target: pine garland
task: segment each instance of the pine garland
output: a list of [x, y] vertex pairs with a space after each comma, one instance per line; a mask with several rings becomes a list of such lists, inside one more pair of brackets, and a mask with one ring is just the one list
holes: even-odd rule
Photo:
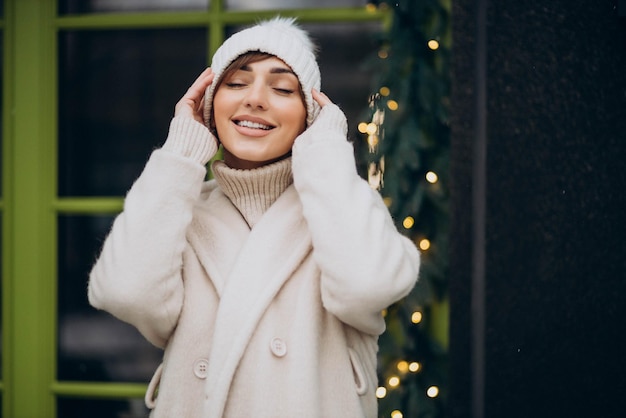
[[355, 145], [360, 156], [362, 173], [374, 188], [378, 186], [398, 227], [422, 249], [422, 266], [418, 285], [408, 297], [389, 308], [386, 314], [387, 331], [380, 339], [379, 375], [380, 383], [379, 393], [380, 417], [443, 417], [447, 385], [447, 333], [449, 156], [450, 142], [449, 115], [451, 30], [450, 25], [451, 0], [372, 0], [372, 4], [391, 13], [391, 23], [381, 38], [381, 49], [369, 62], [376, 75], [373, 81], [371, 104], [365, 113], [370, 127], [363, 126], [365, 141]]

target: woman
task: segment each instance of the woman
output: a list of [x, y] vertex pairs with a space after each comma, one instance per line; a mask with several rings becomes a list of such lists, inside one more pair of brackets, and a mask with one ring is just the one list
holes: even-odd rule
[[[92, 305], [136, 326], [149, 341], [164, 349], [164, 357], [149, 386], [145, 399], [153, 417], [376, 417], [377, 410], [375, 394], [377, 338], [386, 328], [380, 311], [409, 293], [418, 277], [419, 257], [414, 244], [398, 233], [380, 196], [357, 175], [352, 148], [347, 139], [344, 113], [319, 91], [320, 77], [311, 40], [292, 20], [277, 18], [239, 32], [227, 40], [214, 55], [211, 68], [204, 71], [178, 103], [164, 147], [155, 150], [125, 200], [124, 211], [118, 216], [90, 275], [89, 298]], [[205, 181], [206, 165], [222, 144], [224, 160], [212, 163], [215, 180]]]

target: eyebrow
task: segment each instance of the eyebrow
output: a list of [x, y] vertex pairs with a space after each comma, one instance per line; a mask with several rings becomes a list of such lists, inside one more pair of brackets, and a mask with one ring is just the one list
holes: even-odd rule
[[[293, 75], [297, 77], [297, 76], [294, 71], [288, 68], [282, 67], [274, 67], [270, 69], [270, 74], [289, 74]], [[240, 68], [241, 71], [251, 72], [252, 70], [250, 66], [249, 65], [245, 65]]]

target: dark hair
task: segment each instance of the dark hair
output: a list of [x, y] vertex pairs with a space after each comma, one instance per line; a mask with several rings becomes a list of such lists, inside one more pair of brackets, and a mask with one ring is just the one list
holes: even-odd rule
[[[238, 70], [247, 65], [265, 60], [271, 58], [276, 57], [275, 55], [259, 51], [249, 51], [239, 56], [229, 64], [223, 72], [216, 84], [213, 97], [225, 80]], [[215, 129], [214, 120], [214, 110], [213, 103], [211, 103], [210, 128], [213, 134], [217, 137], [217, 133]], [[299, 83], [299, 91], [301, 99], [306, 110], [307, 108], [306, 100], [300, 82]]]

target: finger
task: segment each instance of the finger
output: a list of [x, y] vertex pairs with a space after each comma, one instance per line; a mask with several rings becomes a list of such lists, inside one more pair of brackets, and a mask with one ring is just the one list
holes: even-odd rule
[[314, 89], [312, 89], [312, 96], [315, 101], [322, 107], [329, 104], [332, 104], [332, 102], [327, 95]]
[[210, 68], [208, 68], [200, 75], [188, 89], [184, 97], [195, 98], [203, 95], [206, 89], [212, 82], [214, 78], [214, 75]]

